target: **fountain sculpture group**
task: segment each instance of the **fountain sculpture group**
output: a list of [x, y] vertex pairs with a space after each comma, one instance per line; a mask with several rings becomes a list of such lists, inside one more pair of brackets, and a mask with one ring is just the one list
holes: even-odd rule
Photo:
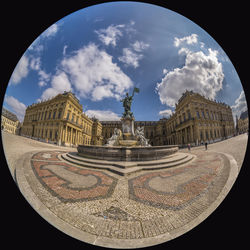
[[179, 165], [187, 162], [193, 159], [192, 155], [178, 152], [178, 145], [151, 146], [148, 141], [149, 141], [144, 135], [144, 127], [138, 127], [134, 131], [134, 116], [131, 110], [131, 106], [133, 98], [135, 92], [139, 92], [139, 88], [134, 88], [133, 92], [130, 97], [127, 93], [125, 98], [121, 102], [123, 103], [124, 111], [123, 115], [121, 119], [122, 125], [122, 130], [115, 128], [112, 136], [108, 139], [106, 144], [102, 146], [90, 145], [79, 145], [77, 149], [78, 153], [70, 153], [62, 155], [64, 159], [71, 162], [85, 167], [89, 167], [109, 170], [121, 175], [127, 175], [138, 171], [145, 170], [160, 169]]

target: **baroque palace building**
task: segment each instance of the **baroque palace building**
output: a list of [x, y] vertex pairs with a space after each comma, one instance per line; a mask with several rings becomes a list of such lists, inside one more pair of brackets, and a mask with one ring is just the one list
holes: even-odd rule
[[27, 136], [50, 142], [56, 143], [59, 145], [63, 145], [70, 146], [82, 144], [88, 145], [92, 144], [97, 145], [102, 145], [102, 138], [100, 130], [100, 121], [91, 119], [83, 113], [83, 108], [73, 93], [69, 92], [64, 92], [63, 94], [59, 94], [52, 99], [31, 105], [27, 107], [23, 123], [21, 135]]
[[157, 126], [155, 141], [156, 145], [172, 144], [185, 145], [189, 143], [192, 145], [199, 145], [205, 142], [211, 143], [220, 140], [228, 138], [234, 135], [235, 131], [232, 110], [229, 105], [208, 99], [201, 95], [192, 91], [186, 91], [178, 101], [174, 114], [168, 119], [161, 119]]
[[237, 119], [237, 130], [239, 131], [236, 131], [240, 134], [248, 132], [249, 128], [248, 112], [247, 110], [243, 112], [242, 112], [239, 119]]
[[8, 110], [4, 108], [2, 108], [1, 119], [1, 130], [3, 130], [10, 133], [15, 134], [19, 134], [20, 124], [19, 120], [18, 120], [17, 116]]
[[[145, 137], [149, 139], [149, 143], [155, 146], [176, 144], [181, 146], [185, 146], [189, 143], [192, 145], [199, 145], [207, 141], [210, 143], [231, 137], [235, 134], [234, 122], [231, 107], [224, 103], [220, 103], [207, 99], [199, 94], [192, 91], [186, 91], [177, 102], [175, 111], [168, 119], [164, 118], [157, 121], [135, 121], [135, 129], [139, 126], [144, 126], [144, 131]], [[103, 127], [103, 133], [104, 143], [112, 134], [115, 127], [121, 128], [121, 122], [117, 121], [109, 121], [101, 122]]]
[[[186, 91], [181, 97], [176, 104], [175, 111], [169, 118], [164, 118], [157, 121], [135, 121], [135, 129], [139, 126], [144, 128], [144, 134], [151, 145], [155, 146], [176, 144], [183, 147], [189, 143], [192, 145], [199, 145], [205, 142], [211, 143], [234, 136], [235, 132], [234, 123], [231, 109], [229, 105], [208, 99], [201, 95], [192, 91]], [[121, 121], [100, 121], [94, 118], [90, 118], [84, 114], [82, 106], [72, 92], [65, 92], [49, 100], [29, 106], [27, 107], [22, 129], [22, 135], [33, 137], [41, 140], [48, 141], [62, 145], [70, 146], [82, 144], [87, 145], [102, 145], [106, 143], [108, 138], [112, 136], [115, 128], [121, 129]]]

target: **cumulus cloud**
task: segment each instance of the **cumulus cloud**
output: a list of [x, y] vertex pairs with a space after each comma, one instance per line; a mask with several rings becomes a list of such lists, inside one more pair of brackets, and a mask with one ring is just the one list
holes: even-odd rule
[[58, 31], [58, 25], [56, 24], [51, 25], [48, 29], [47, 29], [43, 32], [41, 36], [43, 37], [47, 37], [46, 38], [54, 36]]
[[222, 68], [222, 64], [218, 61], [217, 56], [217, 51], [208, 48], [208, 55], [204, 54], [202, 51], [194, 52], [187, 50], [182, 52], [186, 52], [185, 65], [181, 68], [176, 68], [166, 74], [163, 78], [160, 83], [157, 83], [156, 90], [158, 93], [162, 104], [166, 104], [172, 107], [174, 107], [181, 95], [185, 90], [192, 90], [201, 94], [209, 98], [214, 99], [218, 91], [222, 89], [222, 83], [224, 78], [224, 74]]
[[19, 61], [12, 75], [10, 83], [15, 85], [19, 83], [20, 83], [21, 80], [28, 75], [29, 69], [29, 60], [27, 56], [25, 55], [23, 55], [21, 59]]
[[131, 79], [114, 63], [112, 61], [112, 57], [103, 50], [101, 50], [94, 44], [92, 43], [74, 52], [71, 56], [64, 57], [58, 66], [56, 75], [52, 77], [51, 86], [43, 92], [41, 99], [46, 99], [52, 97], [52, 96], [64, 91], [68, 91], [74, 89], [75, 94], [80, 97], [88, 98], [94, 101], [100, 101], [106, 98], [115, 98], [119, 100], [129, 88], [133, 86]]
[[242, 90], [239, 96], [235, 101], [235, 104], [231, 106], [234, 118], [237, 114], [238, 118], [240, 117], [241, 113], [247, 110], [247, 104], [245, 95], [243, 90]]
[[174, 44], [177, 48], [178, 47], [181, 45], [186, 44], [190, 45], [192, 44], [196, 44], [198, 41], [198, 35], [196, 34], [191, 34], [190, 36], [182, 37], [184, 38], [179, 38], [175, 37]]
[[166, 73], [167, 75], [168, 70], [164, 68], [163, 71], [164, 76]]
[[122, 62], [127, 66], [134, 66], [132, 67], [137, 68], [139, 65], [139, 61], [143, 56], [140, 54], [134, 53], [131, 49], [127, 48], [124, 48], [123, 51], [123, 55], [120, 57], [118, 57], [118, 60]]
[[117, 25], [113, 25], [113, 24], [104, 29], [96, 30], [95, 32], [98, 36], [99, 39], [107, 46], [111, 44], [111, 45], [116, 46], [116, 43], [119, 38], [119, 37], [123, 36], [123, 34], [121, 30], [121, 28], [123, 28], [126, 26], [123, 24]]
[[17, 116], [19, 120], [20, 121], [22, 122], [24, 118], [26, 107], [26, 105], [21, 102], [17, 99], [12, 96], [6, 96], [4, 101], [5, 101], [8, 106], [10, 106], [13, 111]]
[[47, 85], [48, 84], [44, 81], [39, 81], [38, 84], [40, 87], [43, 87]]
[[101, 121], [118, 121], [122, 118], [118, 116], [119, 115], [111, 111], [107, 110], [87, 110], [86, 113], [86, 115], [92, 118], [94, 117], [100, 120]]
[[29, 58], [30, 58], [29, 68], [35, 71], [37, 71], [39, 81], [38, 84], [41, 87], [46, 86], [48, 82], [50, 79], [51, 75], [47, 73], [43, 70], [41, 68], [41, 58], [39, 57], [30, 56]]
[[118, 60], [122, 62], [127, 66], [132, 66], [136, 69], [139, 65], [139, 59], [140, 61], [143, 57], [143, 55], [141, 52], [149, 47], [149, 44], [147, 44], [141, 41], [137, 41], [131, 45], [131, 48], [124, 48], [123, 51], [123, 55], [119, 57], [118, 56]]
[[68, 48], [68, 45], [65, 45], [63, 48], [63, 53], [64, 57], [66, 53], [66, 49]]
[[67, 76], [65, 73], [59, 70], [60, 71], [57, 71], [56, 75], [53, 76], [51, 82], [51, 87], [46, 89], [42, 94], [41, 99], [42, 100], [46, 100], [55, 96], [60, 93], [61, 93], [65, 91], [70, 91], [72, 90], [71, 85]]
[[131, 80], [116, 64], [112, 62], [112, 56], [111, 56], [103, 50], [101, 50], [93, 43], [83, 47], [77, 51], [70, 57], [65, 57], [61, 62], [60, 66], [62, 70], [68, 74], [70, 81], [79, 95], [80, 97], [89, 98], [95, 101], [99, 101], [106, 97], [110, 97], [118, 99], [131, 87], [134, 85]]
[[149, 47], [149, 44], [147, 44], [141, 41], [135, 41], [132, 45], [133, 49], [138, 52], [141, 52]]
[[35, 57], [31, 57], [30, 62], [30, 68], [34, 70], [39, 70], [41, 67], [41, 58], [40, 57], [36, 57], [35, 59]]
[[44, 44], [43, 46], [42, 42], [55, 36], [59, 29], [59, 25], [57, 24], [53, 24], [47, 29], [32, 43], [28, 49], [29, 51], [34, 52], [39, 54], [40, 53], [44, 50]]
[[163, 117], [167, 117], [166, 118], [170, 116], [170, 114], [171, 116], [173, 112], [171, 111], [173, 110], [167, 109], [165, 110], [163, 110], [159, 112], [159, 115]]

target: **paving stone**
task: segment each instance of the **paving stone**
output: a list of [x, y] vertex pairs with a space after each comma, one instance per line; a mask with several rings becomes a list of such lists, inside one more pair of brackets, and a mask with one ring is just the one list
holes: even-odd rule
[[[119, 176], [106, 170], [89, 169], [78, 165], [68, 163], [59, 156], [70, 149], [54, 146], [13, 135], [3, 135], [6, 155], [12, 175], [16, 167], [17, 179], [22, 181], [18, 183], [28, 201], [39, 210], [43, 203], [43, 213], [47, 213], [54, 217], [53, 222], [59, 224], [63, 230], [67, 224], [71, 226], [72, 236], [77, 229], [77, 235], [82, 232], [82, 241], [90, 239], [88, 234], [93, 236], [90, 243], [99, 242], [113, 242], [119, 246], [127, 244], [139, 247], [144, 245], [149, 237], [154, 242], [159, 242], [159, 237], [169, 239], [179, 231], [188, 230], [189, 225], [194, 226], [215, 209], [215, 203], [226, 195], [237, 175], [232, 175], [232, 167], [228, 158], [224, 153], [234, 156], [239, 165], [243, 160], [247, 139], [244, 135], [218, 143], [209, 146], [207, 151], [200, 147], [191, 149], [191, 153], [195, 155], [196, 159], [181, 166], [165, 169], [137, 172], [128, 177]], [[232, 143], [238, 147], [234, 153]], [[128, 240], [134, 240], [134, 245]]]

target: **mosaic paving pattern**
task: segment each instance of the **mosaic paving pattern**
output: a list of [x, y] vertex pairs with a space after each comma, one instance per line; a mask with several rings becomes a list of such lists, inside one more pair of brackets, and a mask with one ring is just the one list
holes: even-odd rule
[[33, 156], [31, 162], [32, 169], [42, 185], [54, 196], [58, 198], [63, 202], [71, 202], [93, 200], [106, 198], [111, 196], [113, 192], [117, 182], [115, 178], [104, 173], [97, 171], [79, 168], [66, 163], [61, 161], [58, 157], [59, 152], [41, 152], [43, 153], [38, 153]]
[[226, 159], [222, 154], [213, 152], [198, 152], [196, 160], [185, 165], [164, 170], [138, 172], [126, 178], [104, 171], [99, 171], [82, 167], [63, 161], [59, 155], [64, 152], [47, 151], [34, 154], [31, 160], [31, 167], [25, 168], [25, 176], [34, 193], [54, 215], [78, 229], [98, 237], [107, 237], [111, 239], [143, 239], [171, 232], [186, 225], [204, 212], [217, 198], [228, 179], [230, 168]]
[[58, 157], [59, 154], [64, 152], [58, 151], [50, 151], [48, 152], [41, 152], [37, 153], [34, 155], [33, 155], [32, 159], [35, 160], [41, 160], [56, 161], [60, 161], [60, 159]]
[[196, 165], [192, 164], [185, 167], [158, 172], [153, 172], [141, 175], [129, 180], [129, 189], [130, 199], [147, 204], [148, 205], [162, 208], [175, 209], [179, 209], [188, 204], [208, 190], [215, 180], [223, 166], [223, 159], [218, 156], [210, 161], [207, 161], [206, 157], [204, 154], [203, 157], [196, 161]]

